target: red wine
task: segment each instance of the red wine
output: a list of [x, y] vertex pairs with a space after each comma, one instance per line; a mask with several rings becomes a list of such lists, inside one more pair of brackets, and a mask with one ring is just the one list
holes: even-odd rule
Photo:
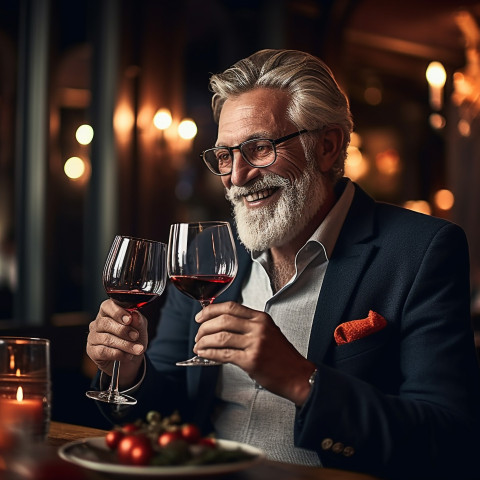
[[234, 278], [233, 276], [222, 274], [218, 275], [172, 275], [170, 279], [178, 289], [190, 297], [199, 301], [204, 305], [211, 303], [217, 296], [227, 288]]
[[158, 296], [156, 293], [151, 293], [139, 291], [118, 290], [114, 289], [107, 289], [107, 295], [114, 300], [116, 304], [126, 309], [136, 309], [140, 308]]

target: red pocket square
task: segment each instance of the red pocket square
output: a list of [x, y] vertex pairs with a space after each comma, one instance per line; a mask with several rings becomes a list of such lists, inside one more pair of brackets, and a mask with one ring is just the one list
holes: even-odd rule
[[363, 338], [384, 328], [388, 324], [384, 317], [374, 311], [370, 310], [367, 318], [349, 321], [341, 324], [334, 330], [334, 337], [337, 345], [348, 343]]

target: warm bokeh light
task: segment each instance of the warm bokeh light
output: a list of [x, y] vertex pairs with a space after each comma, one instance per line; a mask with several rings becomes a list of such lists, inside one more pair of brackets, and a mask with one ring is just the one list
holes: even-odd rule
[[398, 173], [401, 169], [401, 163], [399, 153], [394, 149], [388, 149], [378, 153], [375, 158], [375, 162], [377, 169], [381, 174], [388, 175], [394, 175]]
[[129, 105], [125, 102], [118, 106], [115, 112], [113, 121], [114, 127], [117, 133], [120, 134], [120, 137], [130, 131], [133, 127], [135, 122], [135, 118], [133, 113]]
[[445, 117], [437, 113], [432, 113], [429, 117], [429, 122], [432, 128], [436, 130], [440, 130], [444, 128], [446, 124], [446, 120]]
[[79, 179], [85, 172], [85, 163], [81, 158], [77, 157], [70, 157], [65, 163], [64, 167], [64, 171], [67, 177], [71, 179]]
[[423, 200], [412, 200], [405, 202], [403, 206], [408, 209], [414, 211], [425, 214], [430, 215], [431, 215], [431, 207], [429, 203], [427, 201]]
[[19, 402], [23, 401], [24, 396], [23, 392], [23, 388], [20, 386], [17, 388], [16, 399]]
[[462, 72], [458, 71], [453, 73], [453, 81], [454, 91], [451, 98], [454, 104], [458, 106], [465, 100], [465, 98], [469, 96], [471, 91], [471, 86]]
[[350, 145], [355, 147], [360, 148], [362, 145], [362, 140], [361, 136], [357, 132], [353, 131], [350, 136]]
[[443, 88], [445, 84], [446, 80], [446, 72], [443, 66], [440, 62], [434, 61], [429, 64], [426, 71], [426, 78], [429, 84], [430, 102], [433, 109], [439, 110], [442, 108], [443, 100], [442, 96], [443, 94]]
[[161, 130], [165, 130], [171, 126], [172, 122], [172, 116], [170, 110], [166, 109], [167, 108], [162, 108], [157, 111], [154, 116], [153, 121], [154, 124], [157, 129]]
[[93, 128], [89, 125], [85, 124], [78, 127], [75, 135], [78, 142], [79, 143], [83, 145], [87, 145], [90, 144], [93, 138], [94, 134]]
[[436, 207], [442, 210], [447, 211], [453, 207], [454, 203], [454, 195], [450, 190], [446, 189], [441, 189], [436, 192], [434, 196], [434, 200]]
[[434, 61], [429, 64], [426, 71], [426, 78], [428, 82], [431, 86], [438, 87], [444, 87], [446, 80], [446, 73], [445, 69], [441, 63], [437, 61]]
[[470, 124], [467, 120], [464, 119], [460, 119], [457, 125], [457, 128], [460, 134], [464, 137], [469, 137], [471, 133], [471, 129]]
[[368, 86], [364, 91], [364, 98], [367, 103], [373, 106], [379, 105], [382, 101], [382, 93], [381, 89], [375, 86]]
[[196, 136], [197, 132], [197, 127], [194, 121], [190, 119], [183, 119], [178, 126], [178, 133], [180, 137], [186, 140], [188, 140], [192, 139]]
[[368, 163], [363, 156], [360, 150], [355, 146], [351, 144], [347, 150], [347, 158], [345, 164], [345, 175], [354, 181], [360, 178], [366, 174], [369, 168], [369, 164]]

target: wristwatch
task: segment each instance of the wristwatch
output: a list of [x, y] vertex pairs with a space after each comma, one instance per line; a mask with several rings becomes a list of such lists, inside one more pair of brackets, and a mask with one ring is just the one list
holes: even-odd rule
[[315, 369], [309, 378], [309, 380], [308, 381], [310, 386], [313, 387], [313, 386], [315, 382], [316, 376], [318, 371], [319, 370]]

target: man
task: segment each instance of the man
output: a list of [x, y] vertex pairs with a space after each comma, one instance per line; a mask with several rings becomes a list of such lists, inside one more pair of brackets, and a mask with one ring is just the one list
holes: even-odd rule
[[[114, 358], [122, 361], [121, 388], [134, 389], [139, 404], [128, 413], [133, 419], [154, 408], [167, 414], [175, 409], [207, 430], [213, 428], [218, 435], [262, 447], [270, 458], [296, 463], [363, 471], [389, 478], [470, 478], [476, 445], [480, 382], [470, 326], [468, 249], [463, 231], [452, 223], [376, 202], [342, 174], [352, 125], [348, 102], [324, 62], [303, 52], [263, 50], [211, 78], [213, 114], [218, 124], [217, 146], [202, 153], [209, 170], [220, 176], [233, 207], [239, 239], [239, 272], [233, 285], [212, 304], [199, 313], [198, 303], [170, 288], [156, 335], [147, 352], [146, 319], [129, 313], [106, 300], [90, 329], [87, 352], [100, 369], [109, 374]], [[174, 365], [193, 349], [196, 354], [225, 363], [220, 367], [181, 368]]]

